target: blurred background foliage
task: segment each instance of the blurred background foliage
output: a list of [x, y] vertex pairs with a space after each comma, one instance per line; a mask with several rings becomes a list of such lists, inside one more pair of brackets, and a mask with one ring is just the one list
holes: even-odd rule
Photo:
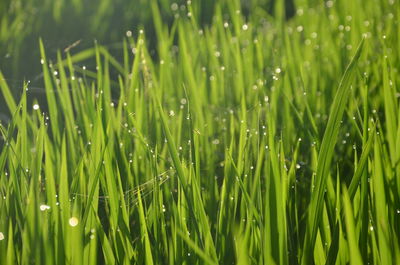
[[[149, 0], [1, 0], [0, 5], [0, 69], [6, 78], [12, 81], [25, 79], [27, 80], [34, 79], [40, 72], [38, 39], [42, 37], [50, 57], [54, 56], [57, 50], [65, 48], [79, 40], [78, 50], [94, 46], [92, 41], [96, 40], [103, 45], [122, 50], [122, 40], [127, 30], [132, 30], [133, 34], [137, 34], [137, 28], [144, 28], [151, 47], [156, 43], [151, 9]], [[185, 1], [179, 0], [157, 0], [165, 24], [171, 25], [173, 20], [187, 13]], [[204, 0], [192, 2], [197, 20], [202, 26], [211, 23], [213, 11], [216, 4], [224, 5], [228, 0]], [[274, 13], [275, 6], [273, 0], [248, 0], [242, 2], [242, 7], [245, 13], [259, 14], [259, 17], [264, 17]], [[286, 1], [287, 17], [293, 16], [294, 12], [293, 1]]]
[[[44, 98], [42, 72], [40, 63], [39, 38], [43, 40], [49, 59], [55, 61], [57, 52], [73, 47], [71, 54], [92, 48], [95, 41], [107, 48], [110, 53], [118, 60], [122, 60], [123, 41], [127, 31], [131, 31], [134, 37], [143, 28], [145, 32], [149, 47], [152, 56], [157, 56], [156, 51], [157, 41], [151, 7], [151, 1], [147, 0], [1, 0], [0, 5], [0, 70], [3, 74], [15, 97], [19, 98], [24, 81], [29, 81], [32, 88], [37, 88], [35, 98]], [[293, 0], [278, 1], [276, 5], [274, 0], [242, 0], [240, 9], [246, 14], [252, 14], [251, 19], [266, 20], [271, 16], [281, 13], [283, 17], [291, 18], [295, 13]], [[212, 16], [216, 5], [220, 5], [221, 9], [227, 12], [229, 0], [202, 0], [192, 2], [193, 11], [199, 25], [206, 27], [212, 22]], [[157, 2], [165, 25], [170, 27], [176, 19], [187, 15], [186, 0], [152, 0]], [[4, 104], [0, 104], [0, 120], [8, 120], [9, 115]], [[5, 101], [0, 94], [0, 102]], [[286, 12], [281, 11], [285, 8]]]

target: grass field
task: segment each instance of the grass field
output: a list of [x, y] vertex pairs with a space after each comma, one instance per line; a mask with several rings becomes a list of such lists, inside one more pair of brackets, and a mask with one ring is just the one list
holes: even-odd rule
[[400, 5], [398, 1], [360, 0], [312, 1], [296, 0], [296, 16], [286, 21], [284, 1], [276, 1], [274, 15], [270, 15], [255, 2], [247, 16], [243, 14], [239, 1], [216, 1], [210, 25], [199, 24], [197, 1], [188, 2], [183, 6], [167, 6], [179, 13], [170, 26], [163, 23], [163, 6], [149, 0], [146, 6], [155, 33], [156, 53], [150, 53], [146, 28], [127, 30], [117, 55], [99, 42], [83, 50], [60, 50], [56, 56], [47, 56], [46, 41], [38, 40], [45, 102], [33, 99], [29, 81], [16, 92], [9, 88], [7, 77], [0, 73], [0, 90], [12, 118], [0, 127], [2, 138], [0, 156], [0, 264], [327, 264], [400, 264], [400, 114], [399, 97]]

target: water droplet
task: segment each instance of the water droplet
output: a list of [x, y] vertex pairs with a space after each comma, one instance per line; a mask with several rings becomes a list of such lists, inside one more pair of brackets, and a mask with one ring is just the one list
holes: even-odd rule
[[248, 30], [248, 25], [246, 24], [245, 23], [242, 27], [242, 28], [244, 31]]
[[311, 38], [315, 39], [315, 37], [316, 39], [318, 34], [316, 32], [312, 32], [311, 34]]
[[218, 145], [220, 143], [219, 139], [215, 139], [211, 142], [215, 145]]
[[37, 110], [41, 107], [37, 104], [34, 104], [33, 106], [33, 110]]
[[304, 10], [301, 8], [299, 8], [296, 12], [296, 13], [298, 16], [302, 16], [304, 14]]
[[302, 28], [304, 27], [300, 25], [299, 26], [298, 25], [296, 29], [298, 32], [302, 32], [304, 28]]
[[43, 204], [41, 206], [40, 204], [40, 209], [41, 211], [45, 211], [50, 209], [50, 206]]
[[333, 5], [333, 1], [330, 0], [326, 2], [326, 6], [327, 8], [331, 8]]
[[178, 6], [179, 7], [177, 3], [172, 3], [171, 6], [171, 10], [174, 11], [178, 10]]
[[78, 218], [74, 217], [71, 217], [69, 220], [69, 224], [71, 227], [75, 227], [77, 226], [79, 222]]
[[3, 233], [1, 231], [0, 233], [0, 241], [4, 240], [5, 237]]

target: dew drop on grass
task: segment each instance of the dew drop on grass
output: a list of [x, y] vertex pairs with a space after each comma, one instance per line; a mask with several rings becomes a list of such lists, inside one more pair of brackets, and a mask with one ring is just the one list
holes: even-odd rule
[[33, 110], [37, 110], [41, 107], [37, 104], [34, 104], [33, 106]]
[[4, 240], [5, 237], [3, 233], [1, 231], [0, 233], [0, 241]]
[[74, 217], [71, 217], [69, 220], [69, 224], [71, 227], [75, 227], [77, 226], [79, 222], [78, 218]]
[[301, 8], [299, 8], [296, 12], [296, 13], [298, 16], [302, 16], [304, 14], [304, 10]]
[[299, 32], [302, 32], [304, 28], [302, 28], [304, 27], [300, 25], [295, 29]]
[[41, 211], [45, 211], [50, 209], [50, 206], [43, 204], [41, 206], [40, 204], [40, 209]]
[[242, 28], [244, 31], [248, 30], [248, 25], [246, 24], [245, 23], [242, 27]]
[[311, 38], [315, 39], [315, 37], [316, 39], [318, 34], [316, 32], [312, 32], [311, 34]]

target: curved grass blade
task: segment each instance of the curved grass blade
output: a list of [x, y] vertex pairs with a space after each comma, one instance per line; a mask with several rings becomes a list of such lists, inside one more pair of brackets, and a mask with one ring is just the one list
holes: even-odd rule
[[312, 259], [316, 237], [324, 203], [324, 192], [327, 178], [328, 178], [335, 145], [337, 140], [340, 124], [350, 93], [350, 88], [351, 84], [358, 60], [359, 60], [364, 43], [364, 38], [359, 45], [355, 54], [347, 68], [342, 78], [332, 105], [327, 126], [322, 140], [321, 147], [318, 157], [318, 164], [317, 168], [315, 189], [311, 196], [311, 200], [308, 210], [308, 215], [306, 233], [301, 264], [306, 265], [312, 263]]

